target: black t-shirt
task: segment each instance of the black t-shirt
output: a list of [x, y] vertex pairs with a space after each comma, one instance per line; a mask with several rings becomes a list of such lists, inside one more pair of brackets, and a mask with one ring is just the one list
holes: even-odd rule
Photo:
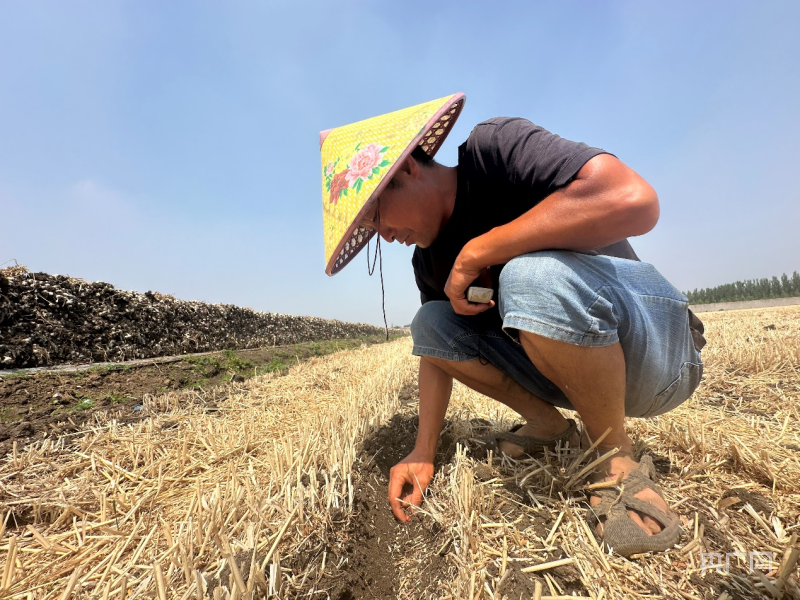
[[[476, 125], [468, 139], [459, 147], [456, 200], [452, 215], [431, 246], [415, 249], [412, 261], [422, 303], [432, 300], [447, 300], [444, 287], [457, 255], [468, 241], [519, 217], [559, 188], [569, 183], [588, 160], [605, 152], [582, 143], [564, 139], [522, 118], [495, 118]], [[626, 239], [613, 245], [597, 249], [591, 253], [639, 260]], [[498, 290], [499, 275], [504, 264], [491, 267], [494, 290]]]

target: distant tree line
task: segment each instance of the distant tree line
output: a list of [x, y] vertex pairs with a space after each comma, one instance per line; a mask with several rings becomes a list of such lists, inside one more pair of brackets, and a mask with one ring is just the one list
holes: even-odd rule
[[791, 277], [784, 274], [778, 277], [738, 281], [710, 288], [695, 289], [685, 293], [691, 304], [701, 304], [738, 301], [800, 296], [800, 275], [796, 270]]

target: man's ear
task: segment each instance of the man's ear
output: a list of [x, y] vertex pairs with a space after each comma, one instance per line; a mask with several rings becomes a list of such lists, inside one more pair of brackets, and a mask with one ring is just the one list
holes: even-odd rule
[[410, 155], [403, 161], [394, 177], [402, 173], [402, 174], [410, 177], [415, 179], [419, 177], [420, 168], [419, 163]]

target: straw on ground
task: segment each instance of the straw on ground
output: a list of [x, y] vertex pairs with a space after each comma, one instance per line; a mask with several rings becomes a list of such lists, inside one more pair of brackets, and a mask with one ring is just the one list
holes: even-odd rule
[[[81, 437], [51, 438], [8, 455], [0, 466], [0, 558], [0, 598], [189, 598], [324, 597], [346, 565], [340, 561], [343, 527], [335, 525], [352, 508], [364, 437], [398, 411], [413, 414], [417, 405], [398, 402], [398, 392], [415, 381], [417, 364], [406, 338], [395, 343], [341, 353], [296, 366], [287, 376], [264, 375], [233, 391], [222, 407], [211, 410], [190, 392], [147, 398], [148, 420], [125, 426], [96, 415]], [[457, 384], [449, 413], [449, 434], [463, 444], [437, 473], [418, 518], [442, 525], [436, 545], [407, 542], [397, 566], [397, 587], [405, 598], [516, 598], [522, 581], [541, 597], [739, 597], [789, 598], [796, 594], [800, 503], [800, 374], [800, 308], [790, 308], [707, 314], [706, 380], [692, 399], [673, 412], [651, 420], [630, 420], [629, 428], [638, 450], [646, 449], [671, 466], [660, 481], [667, 499], [682, 519], [687, 535], [681, 546], [666, 553], [625, 560], [602, 549], [585, 520], [584, 468], [595, 456], [563, 448], [539, 460], [475, 459], [467, 450], [475, 416], [507, 428], [514, 415], [498, 404]], [[445, 557], [435, 584], [420, 592], [417, 575], [435, 555]], [[753, 552], [772, 553], [772, 564], [751, 572], [746, 556]], [[730, 556], [728, 573], [708, 567], [707, 552]]]

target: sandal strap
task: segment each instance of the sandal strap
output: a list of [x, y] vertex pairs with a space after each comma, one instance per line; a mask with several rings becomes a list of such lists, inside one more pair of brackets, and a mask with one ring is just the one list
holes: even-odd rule
[[507, 441], [516, 445], [521, 446], [526, 453], [531, 454], [539, 449], [543, 447], [555, 447], [558, 443], [569, 439], [577, 430], [577, 423], [572, 419], [567, 419], [569, 426], [564, 432], [550, 438], [539, 438], [532, 436], [524, 436], [515, 434], [524, 424], [520, 424], [516, 425], [506, 432], [495, 432], [482, 437], [481, 439], [487, 447], [496, 448], [499, 440]]
[[591, 509], [598, 516], [606, 516], [617, 506], [641, 512], [651, 517], [660, 523], [663, 528], [669, 525], [671, 519], [669, 515], [649, 502], [635, 497], [636, 494], [646, 489], [652, 490], [664, 501], [664, 497], [661, 490], [650, 477], [654, 474], [655, 470], [650, 456], [646, 455], [641, 458], [637, 469], [627, 475], [621, 483], [621, 489], [615, 488], [603, 488], [593, 491], [591, 495], [599, 496], [602, 501]]
[[623, 556], [648, 552], [665, 551], [672, 547], [679, 542], [682, 531], [677, 517], [670, 520], [668, 524], [657, 534], [649, 535], [626, 515], [622, 518], [608, 519], [604, 525], [604, 542], [617, 553]]
[[[587, 519], [596, 524], [600, 517], [607, 517], [604, 527], [603, 540], [619, 554], [626, 556], [637, 553], [666, 550], [678, 543], [682, 530], [678, 517], [665, 512], [649, 502], [637, 498], [633, 495], [647, 488], [656, 492], [663, 501], [663, 492], [651, 479], [655, 472], [651, 457], [645, 454], [640, 460], [639, 467], [622, 481], [621, 489], [613, 488], [604, 488], [593, 490], [591, 494], [601, 499], [600, 503], [588, 509]], [[657, 534], [649, 535], [630, 519], [627, 510], [634, 510], [649, 516], [658, 522], [663, 529]]]

